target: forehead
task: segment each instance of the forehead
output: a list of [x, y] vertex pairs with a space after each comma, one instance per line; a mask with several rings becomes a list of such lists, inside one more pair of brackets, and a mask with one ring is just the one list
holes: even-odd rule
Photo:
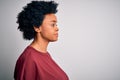
[[57, 22], [57, 16], [56, 18], [55, 14], [46, 14], [44, 19], [43, 22]]

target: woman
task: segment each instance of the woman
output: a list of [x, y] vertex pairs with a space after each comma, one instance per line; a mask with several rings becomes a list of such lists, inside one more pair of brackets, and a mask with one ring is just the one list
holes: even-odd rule
[[33, 42], [29, 45], [27, 47], [20, 56], [17, 61], [16, 64], [14, 75], [14, 79], [17, 80], [68, 80], [68, 76], [66, 74], [54, 61], [51, 57], [49, 53], [47, 51], [47, 47], [50, 41], [51, 42], [57, 41], [58, 37], [58, 32], [59, 30], [57, 26], [57, 19], [55, 15], [56, 11], [57, 13], [57, 8], [58, 4], [53, 1], [32, 1], [31, 3], [27, 4], [22, 11], [18, 14], [18, 18], [17, 23], [19, 24], [18, 28], [23, 34], [24, 39], [29, 40], [33, 39]]

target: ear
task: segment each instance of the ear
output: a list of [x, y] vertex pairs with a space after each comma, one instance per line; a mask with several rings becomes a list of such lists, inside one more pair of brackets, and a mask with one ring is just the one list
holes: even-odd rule
[[35, 27], [34, 25], [34, 28], [35, 32], [39, 32], [37, 33], [41, 32], [41, 27]]

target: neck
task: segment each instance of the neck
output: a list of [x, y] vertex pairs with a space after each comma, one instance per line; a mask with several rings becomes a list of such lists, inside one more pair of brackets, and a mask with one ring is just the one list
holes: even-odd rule
[[30, 45], [32, 47], [41, 52], [46, 53], [47, 51], [47, 47], [49, 42], [40, 37], [36, 37]]

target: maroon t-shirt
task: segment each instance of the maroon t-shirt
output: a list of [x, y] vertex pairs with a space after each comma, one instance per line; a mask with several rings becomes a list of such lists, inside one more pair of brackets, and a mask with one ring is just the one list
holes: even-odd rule
[[16, 65], [14, 75], [15, 80], [69, 80], [67, 75], [66, 74], [54, 61], [51, 57], [49, 53], [44, 53], [40, 52], [29, 46], [28, 46], [21, 55], [18, 59], [16, 63]]

